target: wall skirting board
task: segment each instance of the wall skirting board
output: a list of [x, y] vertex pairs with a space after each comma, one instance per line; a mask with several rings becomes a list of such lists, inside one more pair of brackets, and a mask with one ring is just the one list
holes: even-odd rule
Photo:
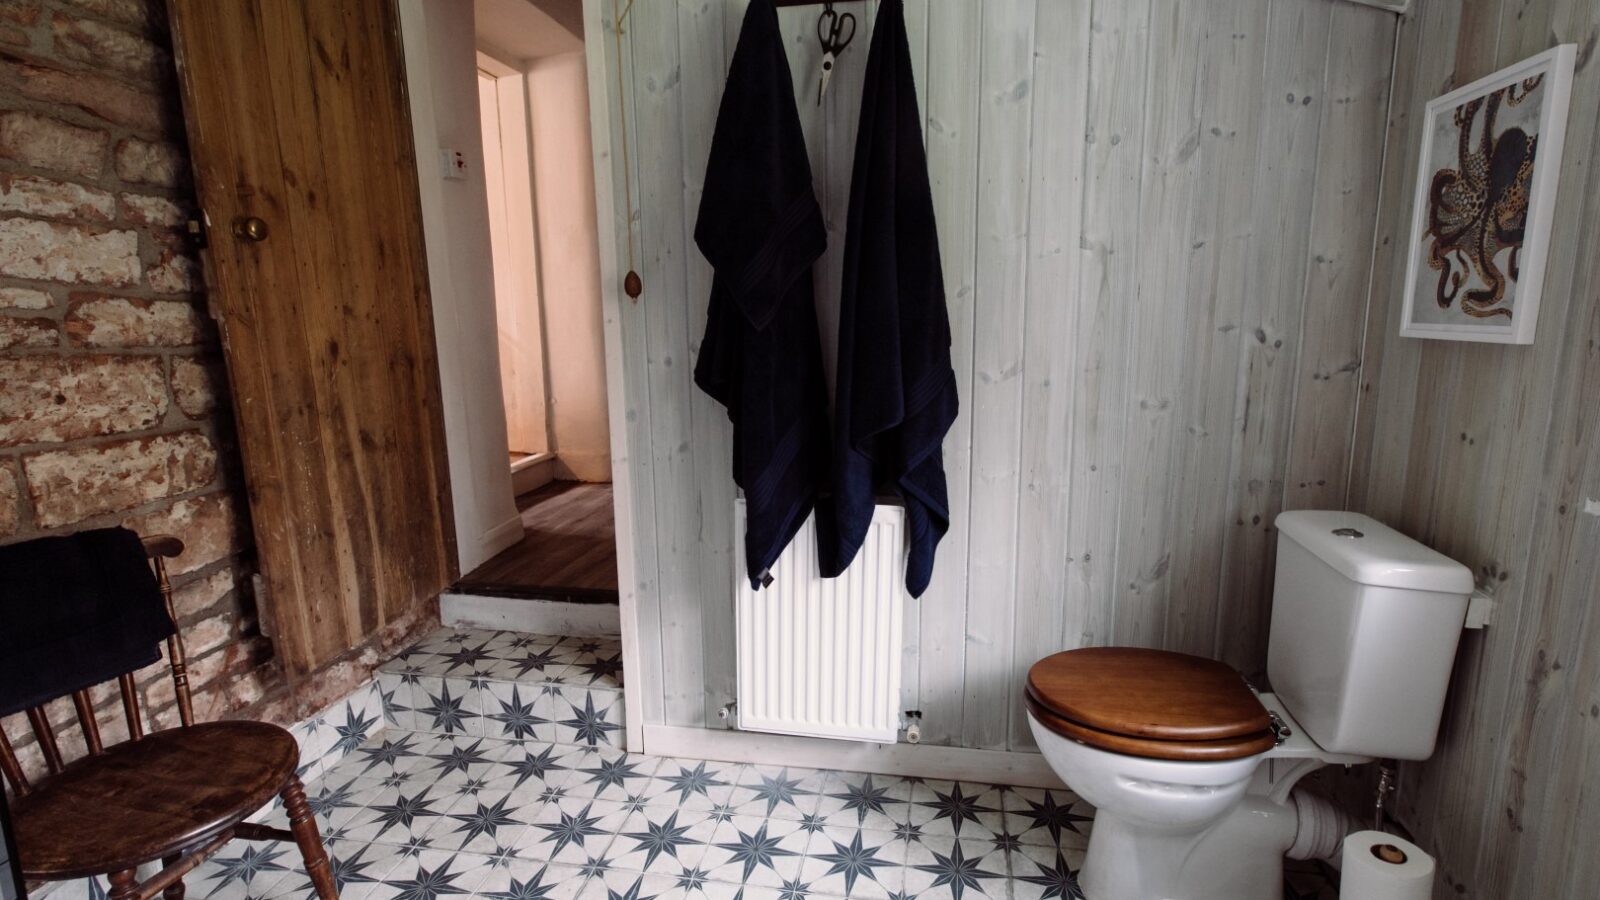
[[1063, 784], [1039, 753], [1020, 751], [994, 751], [925, 744], [881, 744], [820, 739], [743, 731], [647, 724], [643, 726], [643, 750], [647, 755], [691, 758], [770, 765], [785, 765], [1031, 787], [1062, 788]]
[[578, 603], [553, 600], [514, 598], [451, 592], [440, 595], [440, 614], [442, 624], [450, 626], [468, 626], [537, 634], [550, 634], [580, 637], [612, 637], [620, 634], [619, 606], [615, 603]]

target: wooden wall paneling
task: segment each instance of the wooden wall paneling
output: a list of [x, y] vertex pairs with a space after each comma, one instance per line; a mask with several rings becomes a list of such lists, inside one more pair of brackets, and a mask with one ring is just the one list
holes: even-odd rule
[[1074, 324], [1069, 339], [1075, 342], [1075, 373], [1071, 383], [1073, 432], [1070, 444], [1069, 537], [1064, 634], [1067, 645], [1110, 644], [1113, 635], [1117, 518], [1122, 493], [1126, 386], [1121, 366], [1121, 353], [1130, 337], [1131, 304], [1139, 261], [1138, 219], [1127, 211], [1139, 209], [1145, 96], [1150, 14], [1150, 0], [1120, 3], [1096, 3], [1091, 12], [1084, 193]]
[[[817, 272], [817, 308], [825, 371], [831, 393], [836, 380], [839, 309], [853, 164], [866, 64], [879, 5], [878, 0], [867, 0], [848, 10], [856, 14], [856, 35], [838, 59], [821, 107], [822, 145], [821, 154], [812, 158], [827, 234], [827, 249], [819, 262]], [[814, 114], [821, 55], [815, 35], [816, 18], [821, 8], [807, 6], [802, 34], [814, 64], [806, 68], [796, 88], [807, 117]]]
[[1354, 445], [1357, 449], [1350, 471], [1347, 502], [1352, 508], [1365, 509], [1384, 521], [1399, 524], [1395, 514], [1406, 475], [1395, 448], [1404, 442], [1407, 431], [1388, 427], [1402, 393], [1395, 386], [1415, 384], [1418, 341], [1398, 337], [1401, 296], [1405, 278], [1405, 248], [1411, 226], [1412, 198], [1405, 192], [1420, 157], [1422, 105], [1418, 100], [1447, 76], [1439, 71], [1448, 68], [1449, 54], [1441, 60], [1436, 46], [1431, 57], [1422, 51], [1434, 41], [1443, 4], [1434, 5], [1400, 17], [1397, 29], [1377, 230], [1375, 237]]
[[[736, 658], [724, 649], [735, 646], [733, 511], [736, 490], [731, 478], [732, 428], [723, 407], [691, 384], [689, 388], [690, 419], [694, 445], [694, 482], [697, 489], [694, 536], [698, 559], [695, 566], [701, 584], [695, 597], [701, 605], [705, 722], [716, 725], [720, 708], [736, 697]], [[682, 232], [685, 241], [687, 336], [691, 350], [683, 365], [690, 370], [698, 357], [706, 322], [713, 272], [692, 240], [705, 180], [705, 167], [733, 45], [725, 44], [723, 16], [730, 12], [721, 3], [681, 2], [677, 3], [683, 174]]]
[[1333, 5], [1319, 0], [1274, 0], [1270, 12], [1266, 62], [1261, 90], [1264, 113], [1261, 123], [1251, 262], [1246, 291], [1228, 511], [1231, 526], [1225, 536], [1225, 555], [1218, 620], [1218, 657], [1248, 673], [1263, 668], [1270, 611], [1269, 603], [1276, 535], [1272, 522], [1281, 508], [1292, 395], [1300, 332], [1300, 298], [1305, 286], [1312, 207]]
[[1077, 634], [1064, 635], [1070, 472], [1069, 450], [1073, 431], [1070, 386], [1075, 373], [1074, 345], [1062, 339], [1070, 334], [1078, 305], [1068, 286], [1077, 284], [1083, 200], [1083, 177], [1086, 148], [1083, 131], [1087, 105], [1091, 1], [1085, 0], [1039, 3], [1036, 8], [1030, 172], [1021, 446], [1020, 451], [1021, 488], [1016, 551], [1016, 611], [1012, 627], [1012, 660], [1008, 677], [1009, 745], [1013, 748], [1034, 746], [1022, 695], [1028, 668], [1038, 659], [1074, 644]]
[[706, 723], [699, 529], [695, 455], [719, 451], [694, 431], [691, 409], [693, 391], [687, 291], [687, 253], [694, 252], [683, 224], [687, 221], [682, 174], [686, 167], [682, 129], [683, 86], [679, 39], [679, 17], [676, 3], [635, 4], [628, 26], [634, 56], [637, 145], [651, 168], [678, 174], [672, 178], [644, 178], [639, 185], [641, 212], [638, 233], [645, 292], [641, 299], [645, 313], [652, 412], [652, 465], [656, 480], [655, 506], [662, 641], [669, 649], [663, 660], [666, 713], [670, 721], [691, 726]]
[[[829, 177], [826, 106], [817, 104], [817, 92], [822, 52], [815, 31], [819, 8], [802, 6], [780, 8], [778, 12], [794, 86], [798, 111], [813, 171], [813, 178], [820, 203], [827, 197], [826, 182]], [[815, 269], [813, 277], [817, 279], [819, 304], [824, 295], [821, 289], [821, 278], [828, 267], [822, 266]], [[861, 52], [857, 59], [864, 59], [865, 52], [859, 50], [863, 36], [858, 34], [850, 49]], [[832, 360], [832, 354], [824, 341], [825, 357]], [[859, 24], [861, 9], [848, 8], [857, 15]], [[730, 61], [734, 44], [728, 44], [728, 54]], [[721, 88], [720, 84], [716, 95], [720, 100]], [[741, 15], [746, 4], [741, 2]]]
[[1284, 503], [1286, 509], [1342, 509], [1350, 464], [1365, 318], [1352, 312], [1363, 309], [1370, 276], [1382, 171], [1372, 160], [1384, 148], [1390, 75], [1370, 64], [1375, 55], [1392, 56], [1396, 18], [1377, 9], [1341, 4], [1333, 12], [1334, 44], [1330, 46], [1323, 112], [1321, 159], [1316, 174], [1300, 354], [1295, 393]]
[[1027, 240], [1032, 106], [1037, 96], [1032, 85], [1036, 0], [992, 0], [983, 4], [982, 30], [984, 50], [978, 72], [968, 74], [980, 81], [978, 215], [976, 289], [980, 313], [974, 319], [974, 378], [969, 397], [973, 412], [971, 516], [985, 525], [968, 536], [969, 595], [983, 598], [967, 615], [966, 679], [963, 709], [963, 746], [1003, 750], [1009, 738], [1010, 711], [996, 699], [1009, 695], [1007, 680], [1012, 677], [1012, 625], [1016, 611], [1016, 553], [1020, 483], [1018, 451], [1022, 429], [1024, 322], [1028, 273]]
[[1216, 634], [1227, 502], [1227, 470], [1232, 454], [1235, 386], [1238, 382], [1238, 345], [1251, 240], [1258, 125], [1261, 115], [1261, 74], [1266, 56], [1268, 0], [1209, 0], [1204, 4], [1197, 78], [1198, 142], [1194, 195], [1186, 233], [1170, 253], [1183, 253], [1187, 274], [1182, 286], [1182, 303], [1170, 312], [1181, 317], [1182, 377], [1174, 397], [1173, 447], [1166, 463], [1165, 553], [1169, 561], [1163, 590], [1170, 599], [1161, 647], [1210, 656]]
[[1232, 429], [1249, 246], [1251, 239], [1261, 86], [1270, 0], [1208, 0], [1198, 79], [1201, 111], [1196, 191], [1185, 249], [1190, 290], [1183, 306], [1183, 378], [1177, 394], [1176, 423], [1165, 488], [1172, 497], [1165, 514], [1170, 559], [1167, 591], [1171, 599], [1162, 647], [1202, 655], [1213, 652], [1228, 493], [1227, 473], [1232, 449]]
[[[615, 496], [627, 498], [626, 517], [632, 519], [634, 573], [619, 572], [620, 601], [625, 610], [632, 606], [636, 627], [632, 629], [639, 653], [637, 675], [629, 675], [629, 683], [638, 685], [641, 722], [662, 721], [665, 714], [664, 660], [668, 652], [662, 633], [655, 506], [656, 479], [653, 467], [653, 412], [648, 355], [645, 295], [637, 300], [627, 297], [620, 286], [630, 263], [628, 220], [639, 218], [639, 190], [644, 167], [634, 111], [637, 103], [631, 36], [634, 24], [625, 22], [619, 59], [614, 16], [623, 4], [617, 0], [585, 0], [585, 16], [600, 41], [590, 56], [590, 102], [604, 110], [605, 134], [595, 134], [596, 171], [610, 171], [611, 204], [598, 207], [604, 241], [612, 242], [612, 252], [602, 252], [603, 265], [615, 260], [610, 280], [603, 282], [603, 295], [616, 298], [606, 324], [619, 334], [617, 367], [608, 357], [608, 379], [621, 379], [624, 412], [621, 427], [613, 421], [614, 433], [626, 433], [628, 446], [622, 454], [612, 447]], [[635, 265], [642, 265], [636, 238], [632, 250]], [[626, 519], [618, 514], [619, 529]], [[631, 721], [636, 711], [626, 710]], [[622, 477], [630, 482], [624, 491]]]
[[[921, 113], [924, 148], [928, 146], [929, 121], [928, 94], [928, 50], [931, 0], [906, 0], [904, 7], [908, 44], [911, 50], [913, 75], [917, 89], [917, 99]], [[924, 597], [907, 604], [903, 610], [902, 629], [901, 710], [921, 710], [921, 688], [922, 666], [920, 642], [922, 615], [926, 599], [926, 592]], [[946, 547], [941, 549], [941, 553], [949, 551]]]
[[976, 312], [979, 101], [978, 71], [982, 53], [981, 11], [977, 3], [939, 1], [929, 5], [926, 78], [920, 90], [926, 108], [928, 161], [940, 243], [947, 306], [953, 336], [952, 357], [961, 409], [944, 443], [944, 460], [952, 522], [940, 546], [930, 588], [916, 603], [920, 618], [916, 639], [920, 667], [918, 700], [923, 716], [924, 742], [943, 744], [961, 743], [965, 674], [966, 621], [969, 614], [967, 559], [971, 530], [971, 488], [973, 339]]
[[1200, 50], [1209, 10], [1202, 4], [1172, 0], [1151, 0], [1140, 199], [1137, 212], [1140, 240], [1129, 332], [1122, 351], [1125, 383], [1122, 506], [1119, 516], [1113, 587], [1117, 605], [1112, 642], [1121, 645], [1159, 647], [1164, 637], [1169, 596], [1167, 574], [1170, 566], [1168, 474], [1173, 446], [1177, 396], [1187, 361], [1183, 351], [1199, 293], [1189, 270], [1191, 247], [1190, 231], [1199, 179], [1202, 97], [1199, 92]]
[[[1503, 602], [1523, 590], [1521, 562], [1527, 558], [1526, 544], [1519, 553], [1468, 523], [1485, 486], [1480, 482], [1488, 458], [1487, 419], [1499, 391], [1490, 379], [1507, 376], [1506, 358], [1522, 349], [1486, 354], [1471, 344], [1417, 340], [1414, 349], [1418, 356], [1415, 383], [1399, 387], [1414, 393], [1413, 414], [1404, 426], [1409, 432], [1408, 475], [1400, 518], [1422, 539], [1476, 569], [1481, 581], [1492, 560], [1515, 562], [1515, 581], [1494, 582]], [[1489, 659], [1510, 649], [1498, 641], [1500, 633], [1513, 634], [1517, 626], [1502, 620], [1495, 634], [1473, 635], [1465, 641], [1453, 679], [1454, 697], [1474, 697], [1471, 705], [1452, 705], [1435, 758], [1418, 769], [1414, 801], [1427, 811], [1423, 832], [1433, 840], [1441, 860], [1473, 860], [1488, 849], [1479, 847], [1480, 806], [1459, 789], [1458, 779], [1469, 772], [1487, 786], [1499, 780], [1495, 768], [1501, 741], [1511, 739], [1501, 720], [1507, 708], [1506, 685], [1492, 673], [1502, 670]], [[1502, 49], [1500, 26], [1507, 4], [1495, 0], [1464, 5], [1452, 29], [1439, 35], [1450, 65], [1447, 84], [1418, 99], [1419, 110], [1431, 97], [1496, 70]], [[1440, 881], [1470, 889], [1475, 877], [1470, 862], [1465, 869], [1452, 865], [1442, 866]], [[1504, 534], [1525, 533], [1527, 506], [1522, 513], [1495, 524]], [[1510, 471], [1491, 476], [1493, 488], [1516, 478]], [[1524, 440], [1542, 442], [1546, 428], [1528, 429]], [[1409, 195], [1415, 184], [1415, 170], [1406, 176], [1404, 191]], [[1528, 384], [1517, 377], [1515, 389], [1521, 392]], [[1483, 740], [1496, 748], [1480, 754]], [[1548, 425], [1548, 404], [1542, 414]]]
[[[1414, 520], [1415, 506], [1405, 502], [1410, 464], [1411, 420], [1416, 411], [1417, 385], [1424, 341], [1398, 337], [1405, 278], [1405, 249], [1411, 228], [1413, 176], [1419, 164], [1423, 108], [1427, 100], [1449, 89], [1462, 10], [1455, 3], [1420, 3], [1415, 13], [1402, 18], [1390, 117], [1389, 160], [1386, 165], [1368, 330], [1363, 379], [1369, 388], [1358, 423], [1357, 445], [1370, 462], [1352, 471], [1351, 505], [1421, 539], [1427, 539]], [[1402, 766], [1396, 804], [1401, 810], [1418, 803], [1427, 792], [1420, 782], [1421, 767]], [[1459, 695], [1470, 673], [1461, 663], [1479, 642], [1466, 636], [1451, 686], [1451, 695]], [[1441, 727], [1440, 752], [1446, 752], [1456, 718], [1448, 704]]]
[[[1588, 261], [1600, 240], [1595, 221], [1600, 176], [1594, 170], [1592, 137], [1600, 107], [1600, 68], [1590, 65], [1577, 74], [1568, 126], [1574, 153], [1563, 158], [1554, 233], [1564, 237], [1553, 243], [1544, 288], [1553, 302], [1540, 309], [1543, 324], [1559, 323], [1532, 347], [1522, 347], [1472, 371], [1478, 403], [1465, 418], [1483, 450], [1484, 462], [1462, 491], [1471, 493], [1454, 517], [1471, 537], [1472, 549], [1496, 571], [1484, 574], [1509, 596], [1518, 611], [1515, 631], [1491, 637], [1481, 658], [1484, 675], [1474, 710], [1473, 762], [1494, 785], [1494, 791], [1481, 806], [1480, 842], [1491, 842], [1477, 860], [1477, 886], [1526, 886], [1551, 859], [1540, 854], [1537, 830], [1530, 836], [1528, 825], [1550, 821], [1549, 807], [1571, 788], [1548, 777], [1573, 709], [1572, 676], [1589, 602], [1550, 585], [1567, 569], [1561, 553], [1570, 545], [1558, 507], [1582, 502], [1569, 493], [1594, 445], [1574, 447], [1557, 436], [1582, 436], [1586, 409], [1574, 405], [1570, 389], [1581, 373], [1582, 342], [1594, 336], [1568, 327], [1570, 321], [1585, 322], [1594, 297]], [[1546, 0], [1502, 11], [1497, 66], [1507, 65], [1565, 41], [1580, 43], [1600, 33], [1600, 4]], [[1504, 759], [1488, 761], [1478, 749], [1501, 736]], [[1515, 772], [1541, 773], [1542, 791], [1518, 783]], [[1494, 721], [1482, 716], [1504, 696], [1507, 705], [1496, 732]], [[1498, 807], [1508, 811], [1504, 817], [1488, 812]], [[1594, 405], [1590, 394], [1578, 403]], [[1518, 827], [1502, 833], [1508, 821]]]

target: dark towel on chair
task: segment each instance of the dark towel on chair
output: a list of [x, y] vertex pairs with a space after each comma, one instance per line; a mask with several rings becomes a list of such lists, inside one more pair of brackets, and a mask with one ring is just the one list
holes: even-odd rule
[[0, 717], [152, 664], [160, 657], [159, 642], [173, 633], [174, 627], [139, 536], [126, 528], [108, 528], [0, 547]]
[[827, 401], [813, 291], [812, 265], [825, 250], [826, 236], [817, 200], [775, 7], [770, 0], [752, 0], [744, 19], [715, 127], [695, 233], [696, 244], [715, 270], [707, 324], [695, 372], [695, 383], [725, 407], [734, 426], [733, 477], [747, 498], [746, 557], [751, 583], [756, 587], [810, 513], [826, 476], [828, 457]]
[[832, 509], [819, 515], [823, 575], [842, 573], [859, 550], [871, 520], [877, 487], [898, 491], [906, 510], [908, 553], [906, 587], [913, 596], [920, 596], [930, 582], [936, 546], [950, 526], [941, 444], [959, 409], [950, 353], [951, 341], [927, 163], [901, 0], [883, 0], [876, 20], [867, 65], [852, 179], [845, 249], [838, 352]]

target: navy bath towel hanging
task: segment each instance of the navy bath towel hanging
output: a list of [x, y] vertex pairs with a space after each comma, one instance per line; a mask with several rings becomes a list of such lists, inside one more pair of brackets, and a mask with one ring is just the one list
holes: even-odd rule
[[715, 270], [707, 326], [695, 372], [695, 383], [725, 407], [734, 426], [733, 479], [744, 490], [747, 507], [745, 553], [752, 586], [757, 586], [813, 509], [829, 465], [827, 400], [813, 290], [812, 266], [825, 250], [826, 234], [818, 205], [777, 14], [772, 0], [752, 0], [745, 16], [715, 126], [695, 235], [696, 244]]
[[950, 353], [951, 341], [926, 157], [901, 0], [884, 0], [877, 15], [868, 59], [852, 178], [845, 250], [838, 347], [832, 508], [819, 515], [822, 574], [836, 576], [850, 564], [865, 538], [879, 488], [897, 492], [905, 505], [908, 537], [907, 590], [919, 597], [930, 583], [936, 546], [950, 527], [941, 445], [959, 407]]

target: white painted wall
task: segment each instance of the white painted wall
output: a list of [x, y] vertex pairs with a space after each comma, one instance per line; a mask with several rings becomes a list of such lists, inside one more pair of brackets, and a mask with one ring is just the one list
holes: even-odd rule
[[[399, 0], [417, 159], [424, 229], [436, 335], [460, 571], [465, 574], [521, 538], [522, 528], [513, 500], [498, 362], [493, 274], [481, 142], [472, 5], [451, 0]], [[444, 181], [438, 162], [441, 148], [460, 149], [468, 155], [469, 178]]]
[[487, 191], [494, 271], [498, 345], [508, 445], [512, 451], [524, 454], [548, 453], [551, 445], [548, 411], [548, 389], [539, 284], [539, 255], [534, 206], [526, 88], [522, 73], [480, 53], [478, 79], [485, 165], [483, 174]]
[[557, 458], [558, 478], [596, 482], [612, 480], [600, 290], [600, 267], [585, 54], [574, 52], [528, 61], [526, 72], [529, 100], [543, 302], [553, 451]]

